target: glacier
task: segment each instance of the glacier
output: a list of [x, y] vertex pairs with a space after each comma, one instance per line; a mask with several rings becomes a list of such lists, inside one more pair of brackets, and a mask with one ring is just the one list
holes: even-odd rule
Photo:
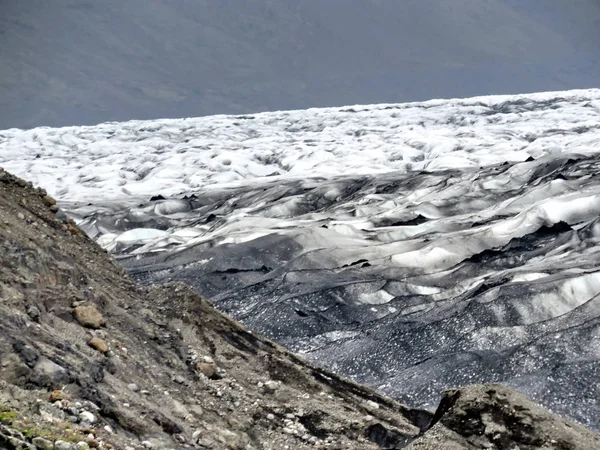
[[515, 387], [552, 410], [600, 430], [600, 386], [600, 250], [600, 89], [558, 92], [275, 112], [250, 115], [104, 123], [97, 126], [0, 130], [0, 166], [47, 188], [71, 217], [143, 283], [185, 280], [232, 317], [310, 359], [414, 406], [434, 408], [444, 388], [467, 383], [498, 381]]

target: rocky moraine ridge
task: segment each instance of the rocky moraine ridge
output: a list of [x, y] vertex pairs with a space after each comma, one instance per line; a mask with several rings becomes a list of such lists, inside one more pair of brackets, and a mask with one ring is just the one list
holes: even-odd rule
[[464, 449], [493, 448], [600, 449], [600, 437], [585, 428], [552, 414], [516, 392], [499, 385], [478, 385], [447, 391], [436, 413], [410, 408], [301, 359], [218, 312], [211, 304], [185, 285], [177, 283], [148, 287], [136, 285], [126, 273], [67, 217], [45, 191], [0, 169], [0, 449], [179, 449], [188, 448], [211, 449]]

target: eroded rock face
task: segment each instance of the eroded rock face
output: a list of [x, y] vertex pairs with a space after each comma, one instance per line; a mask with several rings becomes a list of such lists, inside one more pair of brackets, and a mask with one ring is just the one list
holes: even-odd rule
[[558, 450], [595, 449], [600, 448], [600, 436], [577, 424], [550, 413], [521, 394], [498, 384], [487, 384], [455, 389], [446, 392], [433, 419], [431, 428], [409, 446], [410, 449], [444, 449], [481, 449], [485, 448], [498, 449], [518, 448], [522, 450], [529, 449], [554, 449]]

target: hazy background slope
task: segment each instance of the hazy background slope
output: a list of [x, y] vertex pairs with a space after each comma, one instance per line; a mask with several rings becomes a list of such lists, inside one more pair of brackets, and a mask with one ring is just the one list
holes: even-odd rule
[[594, 87], [600, 86], [600, 2], [593, 0], [451, 0], [260, 0], [179, 0], [0, 0], [0, 129], [14, 127], [55, 126], [150, 118], [192, 116], [365, 103], [410, 101], [434, 98]]

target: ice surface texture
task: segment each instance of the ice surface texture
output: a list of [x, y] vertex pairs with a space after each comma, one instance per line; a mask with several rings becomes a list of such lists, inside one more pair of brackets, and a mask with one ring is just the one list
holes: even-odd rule
[[108, 123], [92, 127], [41, 128], [25, 131], [13, 129], [0, 132], [0, 160], [7, 170], [28, 175], [29, 179], [48, 187], [51, 193], [64, 200], [111, 199], [160, 194], [170, 196], [275, 176], [303, 178], [317, 175], [328, 177], [335, 175], [380, 173], [396, 170], [433, 170], [458, 167], [478, 167], [508, 161], [522, 161], [528, 158], [577, 152], [585, 154], [600, 152], [600, 89], [514, 96], [498, 96], [404, 104], [360, 106], [265, 113], [246, 116], [218, 116], [190, 119]]
[[270, 113], [251, 116], [137, 122], [57, 129], [11, 130], [0, 132], [0, 165], [47, 187], [94, 238], [117, 255], [138, 279], [147, 282], [181, 279], [192, 284], [224, 310], [256, 330], [341, 373], [371, 385], [410, 404], [434, 407], [443, 388], [459, 384], [499, 381], [512, 385], [559, 413], [600, 430], [599, 384], [600, 366], [600, 252], [600, 90], [514, 96]]

